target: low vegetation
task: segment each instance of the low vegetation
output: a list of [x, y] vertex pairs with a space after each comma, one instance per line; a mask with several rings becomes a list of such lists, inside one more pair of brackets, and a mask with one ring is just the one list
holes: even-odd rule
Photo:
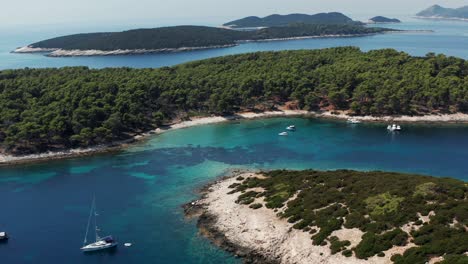
[[[269, 110], [290, 101], [296, 102], [297, 108], [310, 110], [327, 109], [349, 110], [356, 115], [382, 115], [468, 112], [468, 61], [442, 55], [429, 54], [425, 57], [413, 57], [405, 53], [389, 49], [364, 52], [352, 47], [343, 47], [318, 50], [308, 50], [273, 52], [262, 52], [222, 57], [157, 69], [139, 69], [121, 68], [91, 69], [83, 67], [68, 67], [57, 69], [25, 69], [0, 71], [0, 150], [20, 154], [74, 147], [86, 147], [128, 138], [135, 134], [155, 128], [176, 117], [186, 118], [190, 116], [213, 114], [221, 115], [230, 114], [243, 110]], [[287, 190], [271, 201], [270, 205], [275, 207]]]
[[[354, 255], [362, 260], [373, 256], [384, 257], [386, 251], [394, 247], [409, 246], [403, 254], [393, 255], [392, 260], [396, 263], [425, 263], [434, 257], [444, 256], [444, 263], [466, 263], [468, 258], [465, 254], [468, 250], [468, 206], [467, 197], [468, 185], [461, 181], [445, 178], [382, 172], [361, 172], [345, 170], [323, 172], [311, 170], [301, 171], [279, 171], [264, 172], [265, 178], [246, 178], [239, 185], [231, 186], [233, 193], [240, 192], [239, 201], [262, 197], [267, 208], [278, 211], [278, 216], [293, 224], [294, 228], [309, 232], [314, 245], [329, 245], [333, 254], [340, 252], [346, 256]], [[331, 233], [344, 228], [358, 228], [364, 233], [359, 243], [354, 248], [349, 241], [342, 241]], [[250, 188], [262, 189], [264, 192], [252, 192]], [[410, 230], [402, 228], [410, 223]], [[422, 220], [421, 216], [428, 216], [426, 220]]]

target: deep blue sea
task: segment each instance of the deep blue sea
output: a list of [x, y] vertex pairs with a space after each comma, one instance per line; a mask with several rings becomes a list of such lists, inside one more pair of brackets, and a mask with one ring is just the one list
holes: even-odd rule
[[267, 42], [247, 43], [235, 47], [177, 53], [154, 54], [133, 56], [92, 57], [56, 58], [49, 58], [39, 54], [15, 54], [9, 53], [16, 48], [49, 38], [73, 33], [109, 30], [121, 30], [128, 29], [132, 27], [90, 28], [76, 29], [72, 30], [65, 28], [54, 29], [47, 28], [43, 30], [33, 27], [25, 29], [0, 29], [0, 69], [34, 67], [88, 66], [93, 68], [116, 67], [123, 66], [141, 68], [169, 66], [191, 61], [220, 56], [250, 52], [307, 49], [315, 49], [339, 46], [356, 46], [365, 51], [384, 48], [392, 48], [410, 53], [417, 56], [423, 56], [429, 52], [442, 53], [468, 59], [468, 22], [456, 21], [442, 21], [420, 20], [407, 18], [403, 24], [382, 25], [386, 27], [409, 30], [433, 30], [435, 33], [409, 33], [387, 34], [354, 38], [333, 38]]
[[[118, 153], [82, 158], [0, 168], [0, 231], [5, 230], [11, 234], [10, 242], [0, 244], [0, 264], [43, 263], [188, 263], [241, 263], [238, 259], [220, 250], [198, 235], [195, 222], [184, 219], [182, 205], [197, 197], [197, 189], [233, 168], [256, 169], [335, 169], [384, 170], [453, 177], [468, 181], [468, 126], [455, 126], [405, 125], [399, 134], [387, 133], [385, 124], [370, 124], [350, 125], [343, 122], [312, 119], [278, 119], [256, 120], [202, 126], [168, 132]], [[63, 29], [45, 30], [30, 28], [22, 30], [0, 29], [0, 69], [31, 67], [54, 67], [83, 65], [95, 68], [124, 66], [133, 67], [161, 67], [211, 57], [255, 51], [293, 49], [312, 49], [337, 46], [358, 46], [365, 50], [381, 48], [393, 48], [417, 55], [433, 52], [468, 58], [468, 23], [451, 21], [422, 21], [409, 19], [404, 24], [390, 26], [403, 29], [431, 29], [436, 33], [390, 34], [359, 38], [321, 39], [244, 44], [233, 48], [166, 54], [106, 57], [48, 58], [38, 54], [28, 55], [8, 53], [13, 49], [43, 39], [74, 32]], [[113, 234], [120, 243], [116, 251], [97, 254], [85, 255], [80, 251], [93, 195], [96, 195], [101, 234]], [[286, 138], [276, 136], [288, 125], [294, 123], [299, 130]], [[134, 243], [132, 247], [126, 248], [121, 245], [126, 242]]]

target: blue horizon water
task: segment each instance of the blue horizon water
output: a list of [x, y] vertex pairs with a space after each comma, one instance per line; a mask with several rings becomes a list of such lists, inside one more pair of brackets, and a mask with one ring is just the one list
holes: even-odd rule
[[[60, 28], [61, 29], [47, 29], [43, 30], [37, 29], [20, 30], [14, 29], [0, 29], [0, 69], [15, 69], [27, 67], [36, 68], [74, 66], [86, 66], [92, 68], [119, 67], [148, 68], [171, 66], [196, 60], [200, 60], [215, 57], [252, 52], [307, 49], [317, 49], [341, 46], [355, 46], [360, 48], [364, 51], [386, 48], [392, 48], [403, 51], [415, 56], [423, 56], [429, 52], [440, 53], [461, 58], [468, 59], [468, 22], [456, 21], [419, 20], [410, 18], [406, 18], [402, 24], [376, 25], [379, 26], [407, 30], [434, 30], [434, 33], [403, 33], [381, 34], [372, 36], [349, 38], [330, 38], [248, 43], [228, 48], [203, 50], [173, 53], [168, 53], [137, 55], [78, 57], [50, 58], [39, 54], [14, 54], [10, 52], [16, 48], [27, 45], [45, 39], [74, 33], [100, 31], [100, 27], [96, 29], [89, 28], [85, 30]], [[115, 31], [131, 28], [129, 27], [112, 27], [108, 30]]]
[[[177, 130], [154, 136], [121, 152], [82, 158], [0, 168], [0, 229], [8, 231], [12, 238], [7, 244], [0, 244], [1, 263], [165, 263], [241, 263], [239, 260], [217, 248], [198, 235], [195, 220], [185, 220], [181, 205], [199, 197], [196, 190], [234, 168], [259, 170], [280, 169], [305, 169], [310, 168], [324, 170], [343, 169], [395, 171], [440, 176], [450, 176], [464, 181], [468, 181], [468, 164], [464, 161], [468, 155], [468, 125], [431, 126], [427, 125], [405, 125], [399, 134], [387, 133], [385, 124], [369, 124], [351, 125], [344, 122], [301, 118], [275, 118], [260, 120], [252, 120], [200, 126]], [[101, 235], [113, 234], [120, 244], [115, 252], [86, 255], [80, 252], [93, 193], [96, 195]], [[286, 138], [277, 136], [288, 124], [295, 124], [299, 129]], [[122, 245], [127, 241], [134, 245], [128, 249]]]

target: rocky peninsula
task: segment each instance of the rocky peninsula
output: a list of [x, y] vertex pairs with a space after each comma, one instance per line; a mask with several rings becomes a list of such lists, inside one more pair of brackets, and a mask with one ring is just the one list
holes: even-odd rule
[[[459, 200], [467, 195], [466, 183], [450, 179], [442, 179], [424, 176], [377, 172], [333, 171], [325, 172], [310, 170], [306, 171], [276, 171], [259, 173], [247, 172], [237, 172], [231, 177], [222, 179], [208, 186], [202, 191], [203, 198], [185, 205], [185, 211], [188, 217], [198, 217], [198, 224], [201, 234], [207, 237], [217, 245], [242, 258], [247, 263], [430, 263], [456, 263], [451, 261], [467, 261], [467, 247], [458, 243], [467, 231], [466, 218], [459, 213], [446, 217], [449, 212], [454, 212], [466, 206], [466, 200]], [[436, 205], [447, 199], [453, 203], [454, 207], [448, 211]], [[442, 229], [447, 233], [433, 232]]]

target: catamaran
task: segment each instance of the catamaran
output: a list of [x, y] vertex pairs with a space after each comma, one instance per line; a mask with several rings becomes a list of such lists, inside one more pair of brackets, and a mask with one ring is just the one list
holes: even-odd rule
[[[85, 239], [84, 237], [83, 247], [80, 249], [84, 252], [98, 251], [112, 248], [116, 247], [118, 243], [111, 237], [113, 236], [106, 236], [101, 238], [98, 233], [99, 229], [97, 226], [97, 216], [95, 199], [93, 196], [93, 200], [86, 230]], [[93, 218], [94, 220], [95, 241], [87, 245], [87, 241], [88, 233], [92, 220]]]

